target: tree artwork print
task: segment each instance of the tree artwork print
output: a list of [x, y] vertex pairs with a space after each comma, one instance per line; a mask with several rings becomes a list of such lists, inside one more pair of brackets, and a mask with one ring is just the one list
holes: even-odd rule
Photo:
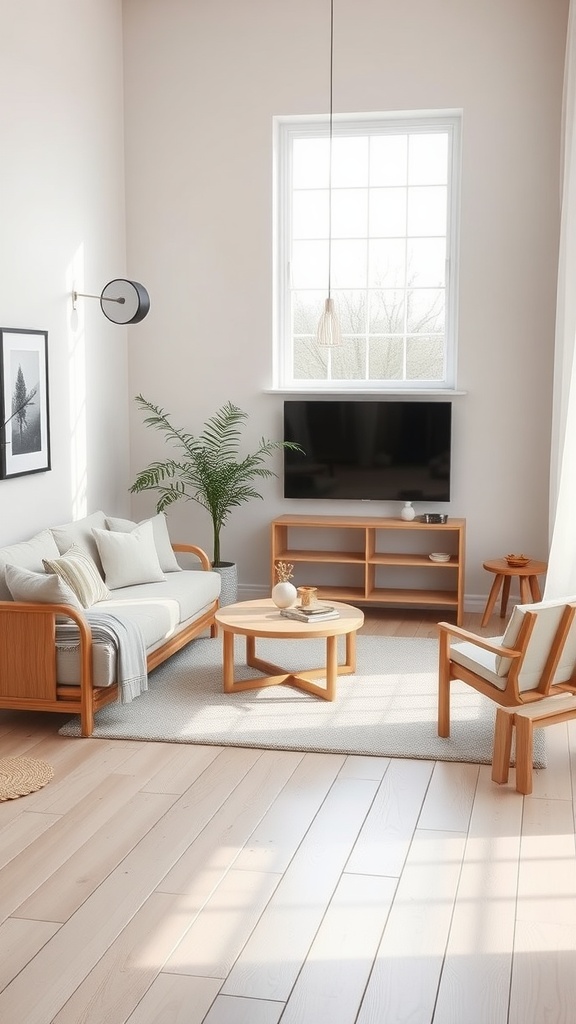
[[[12, 397], [12, 417], [14, 421], [14, 426], [12, 434], [12, 455], [41, 451], [41, 435], [40, 412], [36, 399], [38, 392], [39, 379], [38, 356], [35, 352], [18, 353], [18, 357], [14, 362], [17, 366]], [[28, 377], [24, 375], [23, 364], [28, 367]], [[28, 389], [27, 380], [31, 381], [32, 386]]]
[[50, 470], [50, 450], [48, 396], [48, 336], [46, 331], [0, 328], [0, 480]]

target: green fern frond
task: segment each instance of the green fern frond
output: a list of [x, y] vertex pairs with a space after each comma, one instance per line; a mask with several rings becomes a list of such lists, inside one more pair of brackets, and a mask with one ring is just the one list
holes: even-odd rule
[[206, 423], [198, 436], [174, 427], [170, 421], [170, 413], [138, 395], [135, 400], [145, 414], [144, 424], [163, 433], [167, 441], [183, 454], [183, 460], [171, 459], [153, 462], [138, 474], [130, 489], [133, 494], [149, 489], [158, 491], [157, 512], [163, 511], [178, 500], [193, 500], [209, 513], [213, 526], [214, 548], [213, 563], [220, 564], [220, 532], [227, 522], [232, 510], [250, 500], [263, 497], [253, 486], [255, 479], [266, 479], [278, 475], [263, 463], [277, 450], [286, 448], [301, 451], [300, 446], [292, 442], [273, 441], [263, 438], [255, 451], [241, 458], [239, 452], [243, 425], [248, 415], [230, 402], [225, 403]]

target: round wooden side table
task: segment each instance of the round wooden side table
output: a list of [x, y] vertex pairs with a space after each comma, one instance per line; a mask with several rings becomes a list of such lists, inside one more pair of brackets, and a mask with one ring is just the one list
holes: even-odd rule
[[488, 623], [501, 588], [502, 594], [500, 613], [501, 618], [505, 617], [506, 613], [512, 577], [518, 577], [519, 583], [521, 604], [541, 601], [541, 595], [538, 577], [547, 571], [547, 563], [531, 559], [523, 566], [510, 566], [504, 558], [483, 562], [483, 568], [495, 574], [495, 577], [488, 598], [481, 624], [482, 628]]

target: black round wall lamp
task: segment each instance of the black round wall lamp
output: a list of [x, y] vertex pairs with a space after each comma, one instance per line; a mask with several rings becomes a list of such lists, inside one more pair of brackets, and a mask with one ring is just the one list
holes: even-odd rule
[[144, 286], [138, 282], [126, 279], [112, 279], [103, 289], [100, 295], [79, 292], [72, 290], [73, 308], [75, 310], [78, 297], [89, 297], [99, 299], [102, 311], [107, 318], [114, 323], [124, 325], [137, 323], [143, 320], [149, 311], [150, 307], [150, 298], [148, 292]]

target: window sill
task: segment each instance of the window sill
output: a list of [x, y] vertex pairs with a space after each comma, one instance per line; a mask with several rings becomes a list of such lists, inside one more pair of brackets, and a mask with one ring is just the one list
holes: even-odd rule
[[278, 387], [261, 389], [263, 394], [286, 395], [296, 395], [320, 397], [333, 397], [337, 395], [352, 395], [359, 399], [365, 396], [397, 396], [401, 397], [408, 396], [412, 397], [423, 396], [447, 396], [454, 397], [467, 394], [467, 392], [459, 389], [440, 388], [396, 389], [335, 388], [331, 389], [325, 388], [319, 389], [313, 388]]

